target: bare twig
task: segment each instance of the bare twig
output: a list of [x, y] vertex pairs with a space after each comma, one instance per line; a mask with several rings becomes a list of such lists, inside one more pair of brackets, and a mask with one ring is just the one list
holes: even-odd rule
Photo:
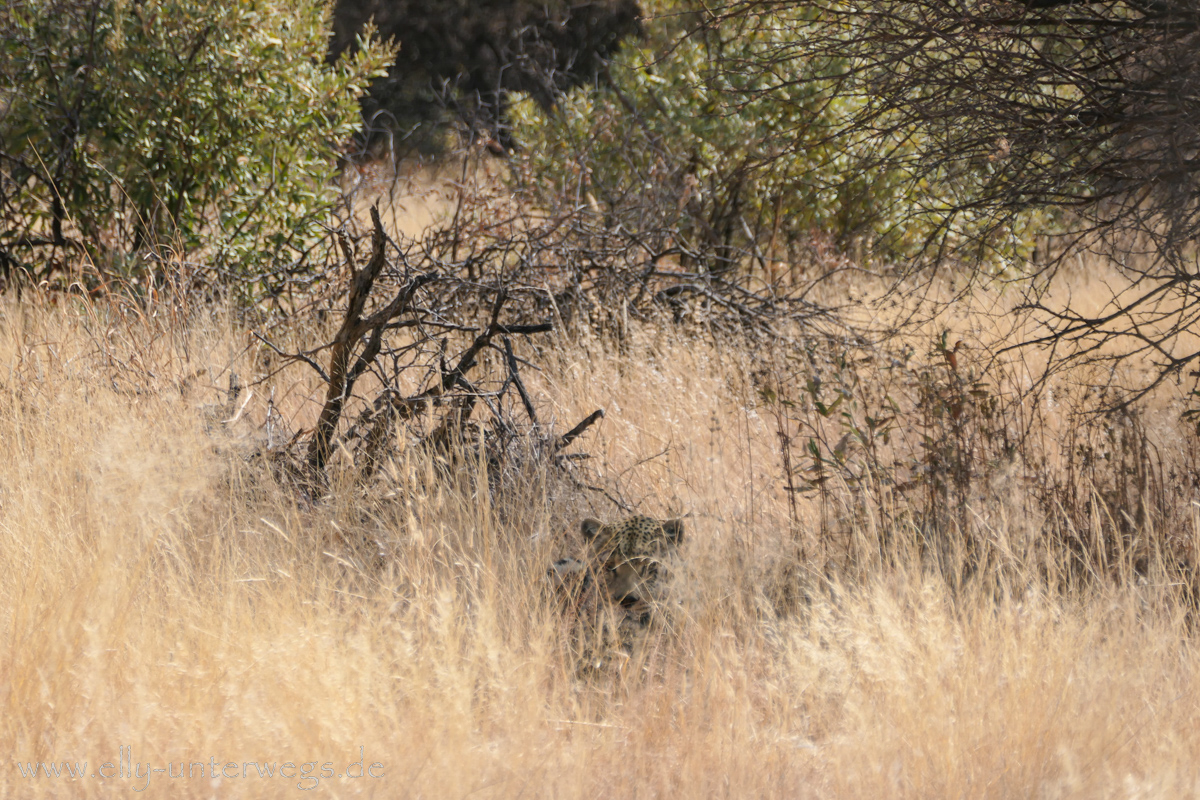
[[290, 360], [303, 362], [313, 368], [325, 383], [329, 383], [330, 379], [324, 369], [312, 358], [302, 353], [289, 353], [282, 350], [275, 345], [256, 331], [252, 331], [252, 335], [276, 353]]
[[532, 402], [520, 377], [517, 361], [514, 354], [511, 341], [508, 337], [504, 337], [503, 342], [510, 376], [516, 388], [531, 422], [537, 425], [537, 419]]
[[567, 447], [597, 421], [605, 416], [603, 409], [598, 409], [588, 416], [560, 438], [554, 450], [557, 451]]

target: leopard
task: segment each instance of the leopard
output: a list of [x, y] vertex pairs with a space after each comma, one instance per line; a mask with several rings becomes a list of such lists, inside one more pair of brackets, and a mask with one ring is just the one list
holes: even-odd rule
[[677, 552], [683, 541], [683, 523], [681, 519], [661, 520], [639, 515], [609, 525], [590, 518], [581, 521], [580, 530], [586, 546], [581, 558], [567, 557], [554, 562], [548, 573], [560, 600], [565, 622], [580, 658], [579, 671], [601, 671], [615, 662], [627, 662], [654, 622], [655, 611], [662, 601], [666, 559]]

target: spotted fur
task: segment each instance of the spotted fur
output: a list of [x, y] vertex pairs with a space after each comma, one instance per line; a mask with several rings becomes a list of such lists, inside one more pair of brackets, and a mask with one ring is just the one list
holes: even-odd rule
[[683, 539], [682, 520], [658, 520], [643, 516], [636, 516], [617, 523], [605, 524], [593, 519], [585, 519], [581, 524], [581, 532], [586, 543], [584, 558], [562, 558], [551, 566], [550, 575], [562, 603], [565, 622], [579, 655], [581, 669], [594, 670], [612, 664], [614, 657], [627, 661], [652, 621], [655, 603], [661, 599], [664, 558], [676, 551]]

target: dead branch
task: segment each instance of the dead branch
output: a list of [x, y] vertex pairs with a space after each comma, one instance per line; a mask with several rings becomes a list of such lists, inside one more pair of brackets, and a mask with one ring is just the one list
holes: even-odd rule
[[511, 341], [508, 337], [504, 337], [503, 341], [510, 377], [517, 389], [530, 421], [537, 425], [536, 414], [531, 400], [525, 387], [520, 377], [517, 361], [514, 354]]
[[603, 409], [598, 409], [588, 416], [560, 438], [555, 449], [556, 451], [564, 449], [568, 446], [598, 420], [604, 417], [604, 413]]
[[324, 382], [328, 384], [330, 381], [329, 377], [319, 363], [304, 353], [289, 353], [282, 350], [270, 341], [256, 331], [252, 331], [251, 334], [274, 352], [290, 361], [299, 361], [306, 364], [315, 370]]
[[[375, 282], [386, 262], [386, 239], [377, 207], [371, 209], [373, 229], [371, 258], [361, 271], [356, 272], [351, 282], [346, 311], [342, 324], [331, 346], [326, 397], [308, 452], [308, 463], [315, 473], [323, 471], [331, 452], [331, 444], [354, 381], [378, 355], [381, 345], [382, 330], [389, 322], [405, 313], [413, 296], [419, 288], [434, 279], [434, 274], [419, 275], [408, 282], [388, 305], [364, 319], [362, 315]], [[369, 331], [373, 336], [351, 369], [350, 362], [355, 349], [362, 338]]]

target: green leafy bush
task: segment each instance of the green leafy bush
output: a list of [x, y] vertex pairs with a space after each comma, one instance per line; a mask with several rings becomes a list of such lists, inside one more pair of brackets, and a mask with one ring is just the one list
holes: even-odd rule
[[[933, 241], [953, 248], [984, 230], [965, 213], [947, 217], [950, 196], [969, 191], [975, 177], [947, 169], [938, 181], [904, 168], [921, 132], [908, 128], [869, 135], [849, 125], [863, 101], [846, 81], [829, 78], [855, 72], [850, 58], [794, 58], [818, 12], [806, 7], [759, 14], [744, 13], [704, 25], [677, 0], [646, 4], [655, 15], [640, 46], [620, 52], [604, 79], [588, 90], [576, 90], [550, 112], [527, 100], [515, 107], [515, 137], [525, 146], [517, 177], [541, 205], [572, 204], [601, 211], [610, 224], [659, 235], [655, 247], [679, 246], [702, 267], [718, 272], [742, 264], [793, 264], [808, 258], [815, 242], [861, 257], [896, 258], [918, 255]], [[1030, 240], [1010, 227], [1005, 240], [989, 242], [1000, 259], [1028, 251]]]
[[393, 53], [381, 46], [366, 47], [332, 66], [325, 65], [328, 9], [320, 0], [167, 0], [133, 3], [122, 0], [16, 0], [0, 8], [0, 110], [0, 257], [7, 267], [30, 265], [50, 269], [64, 246], [84, 250], [102, 266], [118, 266], [140, 252], [166, 244], [201, 251], [218, 266], [241, 273], [264, 265], [301, 259], [320, 220], [336, 198], [334, 147], [353, 133], [358, 122], [357, 100], [372, 77], [382, 74]]

